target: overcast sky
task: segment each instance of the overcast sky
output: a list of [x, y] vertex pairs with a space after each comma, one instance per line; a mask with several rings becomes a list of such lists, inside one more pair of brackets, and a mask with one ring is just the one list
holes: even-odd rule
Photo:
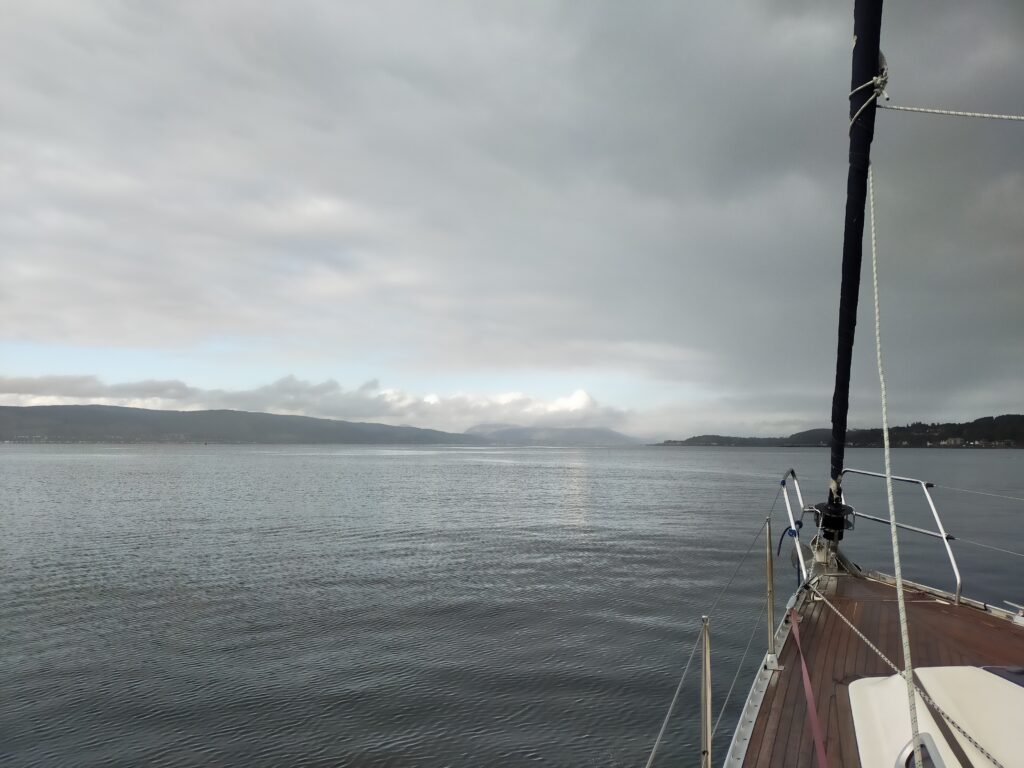
[[[482, 421], [607, 426], [645, 437], [683, 437], [703, 431], [773, 435], [829, 424], [845, 189], [852, 2], [415, 1], [250, 3], [0, 0], [0, 403], [96, 402], [176, 409], [226, 407], [462, 430]], [[1024, 129], [1020, 124], [880, 112], [875, 145], [884, 340], [892, 421], [965, 419], [1024, 410]], [[1024, 6], [1017, 2], [888, 2], [881, 41], [890, 65], [892, 103], [1024, 114]], [[851, 423], [879, 424], [868, 271], [864, 274]]]

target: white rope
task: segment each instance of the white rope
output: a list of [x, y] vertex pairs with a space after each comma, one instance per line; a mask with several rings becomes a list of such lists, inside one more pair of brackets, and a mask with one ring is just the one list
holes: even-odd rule
[[913, 673], [910, 651], [909, 634], [904, 595], [895, 513], [887, 407], [887, 398], [881, 349], [880, 309], [878, 282], [878, 270], [873, 183], [873, 169], [869, 168], [868, 176], [872, 258], [872, 271], [874, 294], [874, 315], [877, 364], [881, 395], [882, 429], [887, 495], [890, 523], [891, 542], [893, 554], [901, 637], [905, 666], [904, 675], [906, 683], [914, 751], [915, 768], [923, 768], [919, 737], [919, 730], [914, 692]]
[[888, 68], [884, 56], [880, 54], [880, 63], [882, 70], [879, 74], [852, 90], [849, 94], [850, 98], [869, 87], [873, 87], [873, 92], [853, 116], [850, 121], [848, 130], [852, 130], [853, 126], [864, 111], [874, 102], [879, 106], [878, 100], [881, 96], [886, 100], [890, 99], [884, 88], [888, 83]]
[[[943, 710], [923, 688], [914, 683], [914, 690], [955, 730], [997, 768], [1003, 768], [1002, 764], [990, 753], [947, 713]], [[902, 674], [896, 664], [892, 661], [869, 639], [832, 603], [817, 589], [812, 585], [808, 585], [809, 589], [821, 599], [851, 630], [860, 639], [896, 674]]]
[[876, 76], [850, 91], [849, 98], [869, 87], [876, 86], [876, 88], [879, 83], [879, 77]]
[[986, 113], [963, 111], [938, 109], [893, 105], [887, 105], [879, 103], [877, 108], [898, 111], [940, 115], [975, 118], [1014, 121], [1024, 121], [1024, 115]]
[[850, 126], [849, 130], [853, 131], [853, 124], [857, 122], [857, 120], [871, 102], [879, 100], [879, 95], [877, 91], [867, 97], [867, 100], [862, 103], [859, 110], [857, 110], [857, 114], [850, 118]]

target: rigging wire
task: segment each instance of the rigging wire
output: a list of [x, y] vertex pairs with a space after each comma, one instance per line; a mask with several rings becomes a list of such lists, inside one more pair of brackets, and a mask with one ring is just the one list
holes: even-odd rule
[[[758, 542], [761, 537], [761, 532], [769, 522], [767, 518], [758, 528], [758, 532], [751, 541], [750, 545], [739, 559], [728, 581], [718, 594], [708, 611], [709, 616], [715, 615], [715, 610], [722, 599], [722, 597], [736, 579], [736, 575], [748, 557], [750, 557], [751, 551]], [[775, 511], [775, 505], [778, 501], [779, 494], [783, 492], [780, 484], [775, 493], [775, 500], [771, 506], [771, 510], [768, 514], [769, 519]]]
[[[644, 768], [650, 768], [653, 764], [659, 747], [668, 725], [689, 670], [696, 650], [702, 638], [703, 632], [703, 624], [693, 643], [689, 656], [650, 754]], [[718, 593], [706, 615], [712, 617], [722, 597], [732, 584], [767, 524], [774, 510], [781, 492], [781, 485], [777, 492], [767, 519], [760, 525], [750, 544], [738, 563], [728, 581]]]
[[650, 768], [653, 764], [657, 751], [666, 730], [675, 705], [677, 701], [693, 659], [696, 650], [702, 638], [704, 628], [702, 624], [694, 641], [689, 656], [665, 717], [646, 764], [644, 768]]
[[958, 492], [986, 496], [1014, 501], [1024, 502], [1024, 497], [1020, 497], [983, 491], [955, 487], [943, 485], [935, 484], [932, 487]]
[[[913, 686], [919, 696], [934, 708], [939, 714], [944, 719], [977, 750], [997, 768], [1003, 768], [1002, 764], [947, 713], [937, 705], [933, 698], [921, 687], [914, 682]], [[823, 594], [812, 584], [808, 584], [808, 589], [820, 598], [850, 629], [861, 640], [895, 673], [902, 676], [900, 669], [865, 635]]]
[[951, 536], [949, 540], [970, 544], [978, 547], [1003, 553], [1024, 558], [1024, 553], [1014, 551], [972, 540], [963, 538], [959, 536]]
[[[1012, 501], [1024, 502], [1024, 498], [1010, 495], [996, 493], [937, 484], [932, 484], [932, 487], [939, 489], [963, 493], [996, 498]], [[954, 536], [950, 535], [947, 539], [1019, 557], [1024, 557], [1024, 553], [1011, 550], [962, 537], [958, 535]]]
[[712, 733], [712, 739], [717, 731], [720, 722], [723, 716], [733, 691], [754, 638], [760, 628], [761, 619], [767, 607], [768, 599], [767, 596], [762, 604], [762, 606], [736, 670], [729, 689], [715, 722]]
[[880, 385], [883, 446], [886, 488], [889, 512], [891, 540], [893, 556], [901, 639], [905, 666], [903, 674], [906, 684], [914, 752], [915, 768], [923, 768], [913, 677], [913, 670], [910, 652], [909, 632], [905, 601], [895, 513], [887, 407], [887, 398], [881, 347], [880, 307], [878, 280], [878, 268], [874, 198], [873, 168], [868, 169], [868, 193], [871, 229], [872, 272], [874, 295], [874, 314], [877, 367]]
[[1012, 121], [1024, 121], [1024, 115], [1004, 114], [974, 112], [916, 107], [897, 105], [889, 105], [878, 103], [877, 108], [897, 111], [963, 117], [989, 119]]

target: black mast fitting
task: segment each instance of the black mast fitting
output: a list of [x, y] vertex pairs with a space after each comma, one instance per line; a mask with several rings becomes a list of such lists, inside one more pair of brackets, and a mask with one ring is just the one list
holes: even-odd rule
[[827, 502], [816, 505], [815, 517], [825, 539], [837, 542], [843, 538], [843, 530], [852, 527], [852, 509], [844, 504], [841, 485], [845, 451], [851, 365], [859, 295], [867, 182], [876, 111], [874, 88], [863, 86], [881, 73], [880, 32], [882, 0], [856, 0], [854, 12], [854, 44], [851, 79], [849, 164], [845, 221], [835, 384], [832, 409], [831, 476]]

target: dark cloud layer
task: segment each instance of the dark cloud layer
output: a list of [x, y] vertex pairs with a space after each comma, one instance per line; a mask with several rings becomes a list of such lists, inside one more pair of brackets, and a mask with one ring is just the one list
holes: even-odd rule
[[[646, 412], [645, 430], [743, 426], [754, 432], [823, 422], [829, 410], [845, 181], [846, 105], [852, 21], [846, 4], [795, 2], [719, 4], [580, 2], [384, 3], [8, 3], [0, 36], [0, 265], [0, 326], [4, 340], [53, 345], [188, 348], [216, 339], [240, 339], [271, 361], [297, 346], [328, 359], [398, 359], [387, 375], [475, 369], [622, 373], [639, 382], [629, 411]], [[1019, 125], [882, 113], [879, 117], [876, 156], [887, 365], [895, 420], [957, 418], [1019, 410], [1024, 321], [1024, 166]], [[1024, 113], [1024, 12], [1009, 2], [887, 4], [883, 34], [894, 102]], [[854, 419], [877, 423], [868, 295], [863, 297]], [[80, 397], [188, 399], [196, 393], [182, 382], [144, 382], [154, 393], [92, 394], [84, 377]], [[300, 410], [293, 394], [253, 382], [253, 407]], [[644, 382], [680, 387], [679, 402], [655, 408], [640, 400]], [[338, 392], [331, 414], [364, 417], [367, 398]]]

